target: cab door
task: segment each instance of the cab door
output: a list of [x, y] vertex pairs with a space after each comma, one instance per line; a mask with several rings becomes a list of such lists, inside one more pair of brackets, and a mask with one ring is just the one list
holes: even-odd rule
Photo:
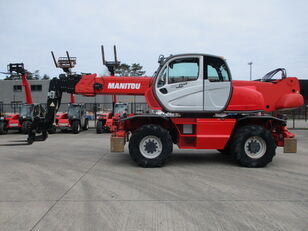
[[172, 112], [203, 112], [203, 101], [204, 97], [203, 82], [203, 55], [185, 55], [183, 56], [177, 56], [173, 58], [166, 62], [159, 72], [155, 82], [155, 86], [154, 90], [157, 97], [161, 104], [167, 111]]
[[231, 96], [232, 91], [231, 78], [230, 72], [227, 65], [224, 60], [218, 57], [204, 56], [205, 73], [204, 84], [204, 112], [221, 112], [226, 108]]

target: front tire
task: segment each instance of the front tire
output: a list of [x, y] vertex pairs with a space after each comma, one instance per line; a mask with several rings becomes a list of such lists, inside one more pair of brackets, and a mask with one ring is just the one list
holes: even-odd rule
[[130, 139], [129, 146], [129, 153], [131, 157], [139, 166], [146, 167], [160, 167], [164, 165], [172, 152], [173, 144], [172, 139], [168, 131], [160, 126], [151, 124], [153, 125], [144, 125], [135, 131], [133, 133]]
[[254, 125], [248, 125], [238, 129], [235, 133], [233, 137], [234, 137], [231, 147], [231, 151], [232, 155], [236, 162], [238, 162], [241, 166], [248, 167], [264, 167], [271, 162], [275, 154], [276, 147], [275, 140], [272, 135], [271, 132], [263, 127]]
[[74, 134], [78, 134], [80, 131], [80, 124], [78, 120], [74, 120], [76, 121], [73, 121], [71, 126], [72, 128], [72, 130]]
[[103, 126], [103, 133], [110, 133], [111, 131], [109, 127], [107, 126]]
[[98, 121], [96, 127], [96, 133], [98, 134], [102, 134], [103, 132], [103, 122], [102, 121]]
[[6, 123], [4, 121], [0, 121], [0, 135], [7, 134], [8, 132], [7, 128], [6, 127]]

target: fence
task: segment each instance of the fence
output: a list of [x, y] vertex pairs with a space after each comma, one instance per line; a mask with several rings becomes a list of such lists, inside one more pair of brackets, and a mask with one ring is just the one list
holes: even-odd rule
[[[273, 116], [277, 116], [279, 114], [286, 114], [288, 118], [288, 126], [291, 128], [308, 128], [308, 104], [293, 110], [281, 111], [272, 113]], [[101, 113], [108, 112], [112, 111], [112, 103], [85, 103], [85, 106], [90, 118], [96, 120], [97, 116]], [[145, 103], [128, 103], [128, 113], [146, 113], [150, 111], [149, 106]], [[0, 113], [19, 113], [22, 104], [17, 103], [15, 104], [0, 104]], [[67, 112], [69, 104], [63, 102], [60, 107], [59, 112]], [[47, 106], [45, 103], [41, 105]]]
[[[112, 111], [112, 103], [84, 103], [85, 107], [90, 119], [92, 119], [96, 121], [96, 119], [99, 114]], [[133, 114], [140, 113], [146, 113], [150, 110], [147, 104], [145, 103], [128, 103], [128, 113], [135, 113]], [[21, 103], [18, 103], [14, 104], [0, 104], [0, 113], [9, 113], [7, 114], [15, 113], [19, 113], [22, 106], [22, 104]], [[61, 112], [67, 112], [69, 104], [67, 103], [62, 103], [58, 111]], [[43, 105], [46, 109], [46, 103], [44, 103], [40, 104]]]
[[291, 128], [303, 128], [308, 129], [308, 105], [304, 105], [304, 106], [291, 110], [284, 111], [278, 112], [272, 112], [273, 116], [275, 116], [279, 114], [283, 114], [287, 115], [288, 121], [288, 127]]

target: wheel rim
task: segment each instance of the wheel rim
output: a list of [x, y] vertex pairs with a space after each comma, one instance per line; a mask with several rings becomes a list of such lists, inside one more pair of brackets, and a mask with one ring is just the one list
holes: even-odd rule
[[265, 140], [261, 137], [257, 136], [253, 136], [249, 138], [246, 141], [244, 146], [245, 152], [250, 158], [254, 159], [258, 159], [262, 157], [266, 152], [267, 146]]
[[155, 136], [145, 136], [141, 141], [139, 145], [139, 149], [142, 155], [147, 158], [149, 159], [153, 159], [157, 157], [161, 154], [162, 150], [162, 144], [161, 139]]

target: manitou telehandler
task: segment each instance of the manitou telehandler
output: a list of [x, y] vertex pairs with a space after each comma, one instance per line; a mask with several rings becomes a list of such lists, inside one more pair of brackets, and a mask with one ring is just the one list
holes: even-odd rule
[[24, 64], [21, 63], [8, 64], [8, 73], [10, 74], [15, 73], [21, 76], [22, 82], [25, 92], [26, 99], [26, 103], [21, 105], [19, 113], [10, 114], [0, 117], [0, 134], [6, 134], [9, 129], [17, 129], [26, 135], [28, 133], [28, 129], [34, 118], [34, 114], [44, 114], [45, 110], [43, 106], [39, 104], [33, 104], [32, 99], [31, 93], [29, 85], [27, 78], [27, 72], [24, 68]]
[[103, 113], [99, 115], [98, 115], [96, 127], [96, 132], [99, 134], [104, 133], [108, 133], [113, 131], [113, 130], [117, 128], [113, 126], [114, 124], [114, 119], [117, 120], [117, 118], [127, 116], [128, 112], [128, 103], [117, 103], [113, 104], [113, 110], [110, 112]]
[[[149, 114], [129, 116], [114, 120], [114, 124], [118, 129], [111, 135], [111, 151], [124, 151], [125, 142], [129, 142], [129, 153], [132, 159], [139, 165], [145, 167], [159, 167], [166, 163], [173, 150], [173, 144], [177, 144], [180, 149], [211, 149], [226, 150], [240, 165], [248, 167], [262, 167], [267, 165], [275, 155], [277, 145], [281, 147], [294, 138], [295, 135], [288, 131], [285, 120], [271, 116], [265, 113], [281, 110], [296, 108], [303, 105], [303, 98], [299, 91], [299, 80], [294, 77], [287, 77], [284, 69], [277, 69], [271, 72], [259, 81], [232, 81], [230, 71], [225, 60], [218, 56], [191, 53], [187, 54], [172, 55], [166, 58], [162, 56], [159, 57], [159, 66], [154, 78], [148, 77], [99, 77], [95, 74], [62, 76], [51, 79], [47, 103], [47, 115], [43, 123], [33, 124], [33, 129], [40, 126], [45, 130], [53, 124], [56, 112], [61, 100], [62, 92], [93, 96], [98, 94], [137, 95], [144, 95], [150, 109], [165, 111], [165, 115], [153, 115]], [[115, 62], [105, 62], [109, 70], [115, 68], [119, 63], [115, 58]], [[31, 143], [36, 139], [34, 129], [27, 139]], [[274, 74], [282, 72], [281, 79], [273, 79]]]
[[[71, 101], [68, 107], [68, 111], [63, 113], [57, 113], [56, 116], [55, 123], [49, 131], [49, 133], [56, 133], [56, 128], [60, 128], [62, 132], [69, 130], [71, 130], [74, 134], [78, 134], [82, 130], [88, 130], [89, 125], [85, 106], [84, 104], [79, 104], [75, 103], [74, 94], [71, 94], [70, 99]], [[67, 75], [73, 75], [71, 70], [76, 64], [76, 57], [70, 57], [68, 52], [66, 51], [67, 57], [59, 57], [57, 62], [53, 52], [51, 52], [55, 66], [62, 69]]]

